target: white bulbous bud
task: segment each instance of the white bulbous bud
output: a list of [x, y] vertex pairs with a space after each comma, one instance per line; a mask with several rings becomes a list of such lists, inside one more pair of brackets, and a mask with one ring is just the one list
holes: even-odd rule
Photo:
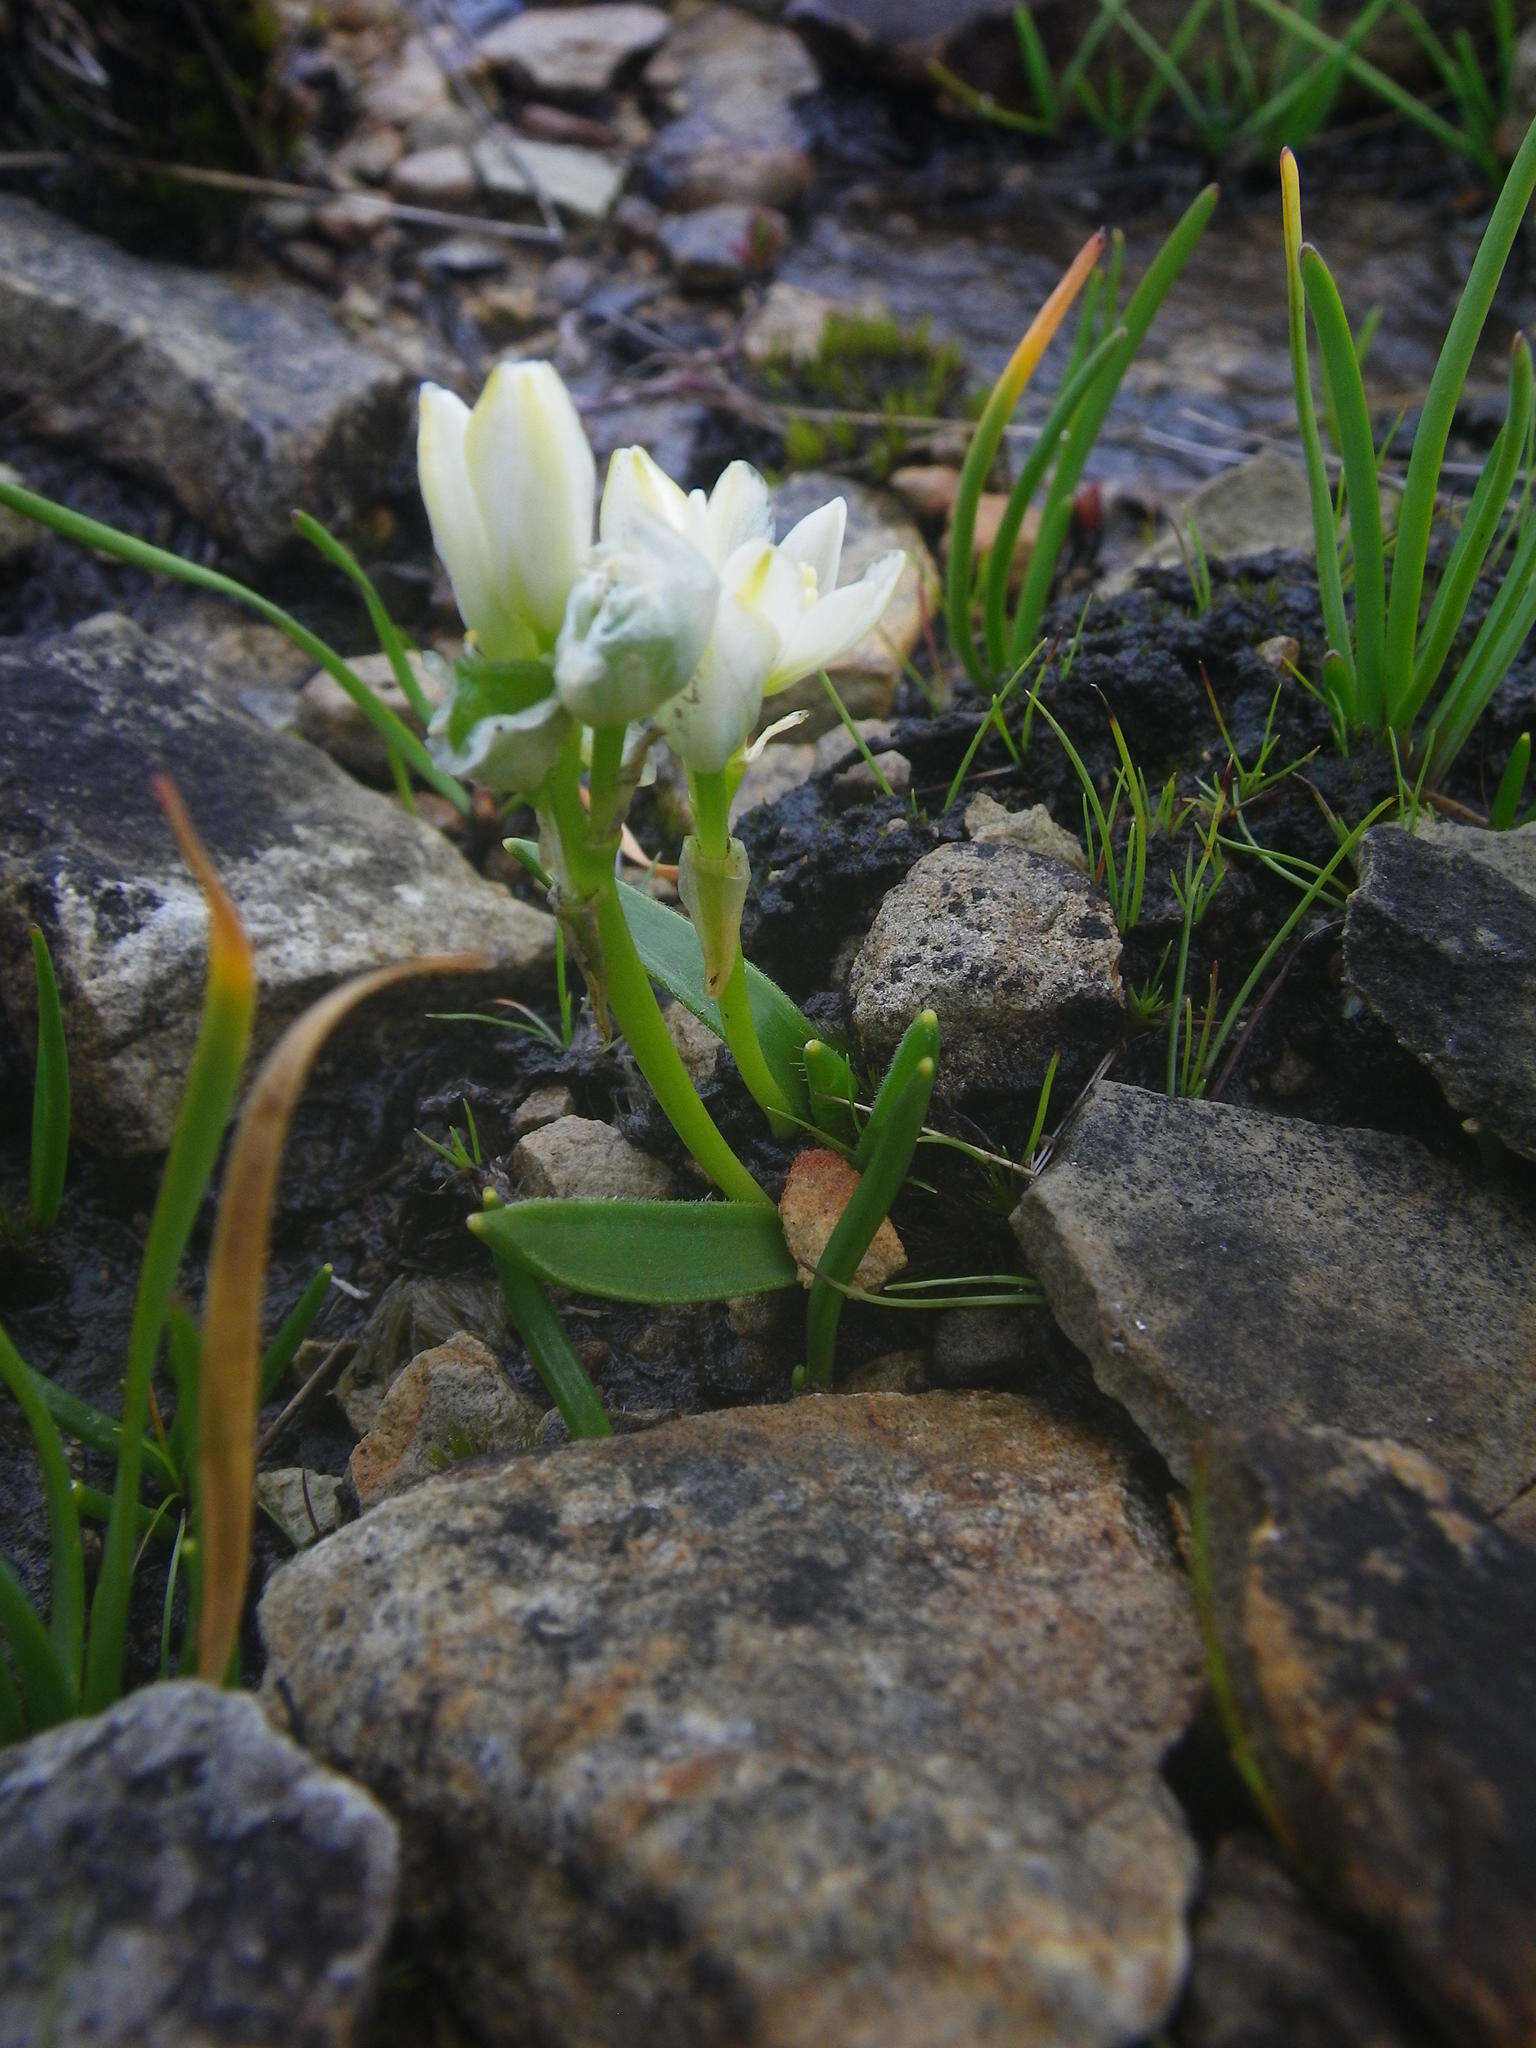
[[555, 686], [561, 702], [573, 717], [592, 726], [626, 725], [651, 716], [686, 684], [704, 655], [714, 621], [718, 585], [712, 569], [695, 548], [658, 522], [648, 522], [626, 541], [598, 546], [572, 590], [555, 652]]

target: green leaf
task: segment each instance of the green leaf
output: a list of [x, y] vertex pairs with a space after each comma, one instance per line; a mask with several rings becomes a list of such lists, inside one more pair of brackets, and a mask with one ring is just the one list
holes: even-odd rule
[[[514, 1322], [532, 1361], [574, 1439], [603, 1437], [613, 1433], [601, 1399], [574, 1351], [540, 1280], [509, 1247], [493, 1249], [494, 1263]], [[506, 1213], [495, 1207], [484, 1212], [487, 1216]], [[471, 1228], [483, 1219], [471, 1218]]]
[[1521, 733], [1512, 749], [1499, 783], [1490, 815], [1491, 829], [1503, 831], [1512, 828], [1528, 775], [1532, 750], [1531, 733], [1527, 731]]
[[[619, 884], [618, 893], [624, 919], [648, 975], [723, 1040], [725, 1035], [717, 1001], [706, 993], [702, 950], [689, 918], [626, 884]], [[818, 1032], [790, 998], [765, 975], [748, 963], [746, 977], [752, 1016], [762, 1054], [777, 1083], [802, 1111], [807, 1105], [801, 1064], [804, 1044]]]
[[37, 996], [37, 1048], [31, 1138], [29, 1201], [33, 1224], [40, 1230], [50, 1229], [61, 1205], [67, 1162], [70, 1125], [70, 1088], [67, 1051], [58, 992], [50, 952], [40, 927], [31, 927]]
[[317, 1316], [329, 1290], [333, 1269], [331, 1263], [324, 1263], [317, 1271], [271, 1340], [260, 1363], [259, 1398], [263, 1403], [267, 1400], [288, 1368]]
[[28, 1370], [4, 1331], [0, 1328], [0, 1379], [20, 1407], [32, 1439], [45, 1499], [50, 1537], [50, 1630], [53, 1647], [73, 1700], [77, 1696], [82, 1658], [84, 1609], [84, 1564], [79, 1521], [71, 1489], [71, 1479], [58, 1431], [37, 1393]]
[[8, 1640], [29, 1728], [34, 1734], [71, 1717], [76, 1710], [76, 1703], [56, 1650], [11, 1567], [0, 1558], [0, 1640]]
[[350, 551], [313, 516], [297, 511], [293, 520], [298, 531], [351, 580], [362, 596], [377, 638], [404, 697], [425, 729], [433, 710], [417, 678], [404, 638], [390, 616], [371, 579]]
[[447, 739], [455, 750], [463, 747], [474, 727], [487, 717], [515, 715], [533, 707], [552, 693], [553, 677], [549, 663], [535, 660], [497, 663], [470, 656], [456, 665], [454, 686], [447, 723]]
[[470, 1228], [496, 1252], [513, 1255], [540, 1280], [602, 1298], [659, 1304], [697, 1303], [774, 1290], [795, 1284], [796, 1273], [775, 1208], [754, 1203], [552, 1199], [534, 1199], [491, 1209], [470, 1219]]
[[861, 1174], [867, 1170], [886, 1125], [910, 1089], [920, 1063], [924, 1060], [937, 1061], [939, 1049], [938, 1015], [930, 1008], [921, 1012], [908, 1027], [891, 1058], [854, 1154], [853, 1165]]

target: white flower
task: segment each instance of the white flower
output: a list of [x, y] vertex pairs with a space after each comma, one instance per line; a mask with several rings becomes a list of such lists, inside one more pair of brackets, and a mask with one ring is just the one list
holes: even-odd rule
[[547, 661], [518, 662], [499, 667], [470, 657], [456, 669], [451, 690], [434, 713], [426, 735], [434, 759], [452, 775], [477, 781], [495, 795], [531, 796], [553, 768], [573, 728], [554, 691]]
[[642, 516], [628, 525], [622, 538], [602, 540], [572, 589], [555, 653], [555, 686], [561, 702], [572, 715], [589, 725], [626, 725], [650, 716], [686, 683], [703, 657], [715, 620], [718, 587], [713, 570], [703, 556], [668, 524]]
[[571, 587], [591, 553], [595, 479], [595, 460], [571, 398], [557, 372], [547, 363], [528, 361], [497, 365], [472, 411], [455, 395], [433, 384], [422, 385], [419, 404], [418, 473], [436, 548], [448, 571], [461, 614], [482, 652], [493, 660], [521, 659], [549, 646], [558, 631]]
[[846, 522], [846, 501], [836, 498], [802, 519], [778, 545], [773, 544], [773, 518], [766, 482], [748, 463], [732, 462], [709, 495], [683, 492], [641, 448], [618, 450], [610, 465], [598, 518], [604, 543], [661, 519], [718, 570], [720, 594], [710, 641], [689, 686], [666, 703], [659, 715], [674, 749], [692, 773], [717, 773], [738, 752], [756, 725], [764, 699], [836, 660], [873, 628], [889, 603], [906, 561], [900, 550], [880, 557], [853, 584], [836, 588]]

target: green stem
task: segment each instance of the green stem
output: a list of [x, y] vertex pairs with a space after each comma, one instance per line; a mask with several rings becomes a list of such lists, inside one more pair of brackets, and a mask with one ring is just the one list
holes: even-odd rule
[[[744, 957], [738, 941], [732, 970], [717, 998], [724, 1037], [744, 1085], [765, 1115], [775, 1138], [786, 1138], [795, 1127], [795, 1105], [778, 1081], [763, 1054], [751, 1008]], [[699, 850], [709, 859], [724, 859], [729, 850], [729, 793], [724, 772], [692, 777], [690, 793]]]

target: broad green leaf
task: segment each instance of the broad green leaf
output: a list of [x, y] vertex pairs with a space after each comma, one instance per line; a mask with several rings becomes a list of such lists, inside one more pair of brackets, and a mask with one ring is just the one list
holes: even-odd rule
[[797, 1270], [785, 1244], [776, 1209], [754, 1203], [535, 1199], [493, 1209], [471, 1218], [470, 1226], [492, 1249], [514, 1255], [542, 1281], [604, 1298], [659, 1304], [703, 1302], [780, 1289], [795, 1284]]

